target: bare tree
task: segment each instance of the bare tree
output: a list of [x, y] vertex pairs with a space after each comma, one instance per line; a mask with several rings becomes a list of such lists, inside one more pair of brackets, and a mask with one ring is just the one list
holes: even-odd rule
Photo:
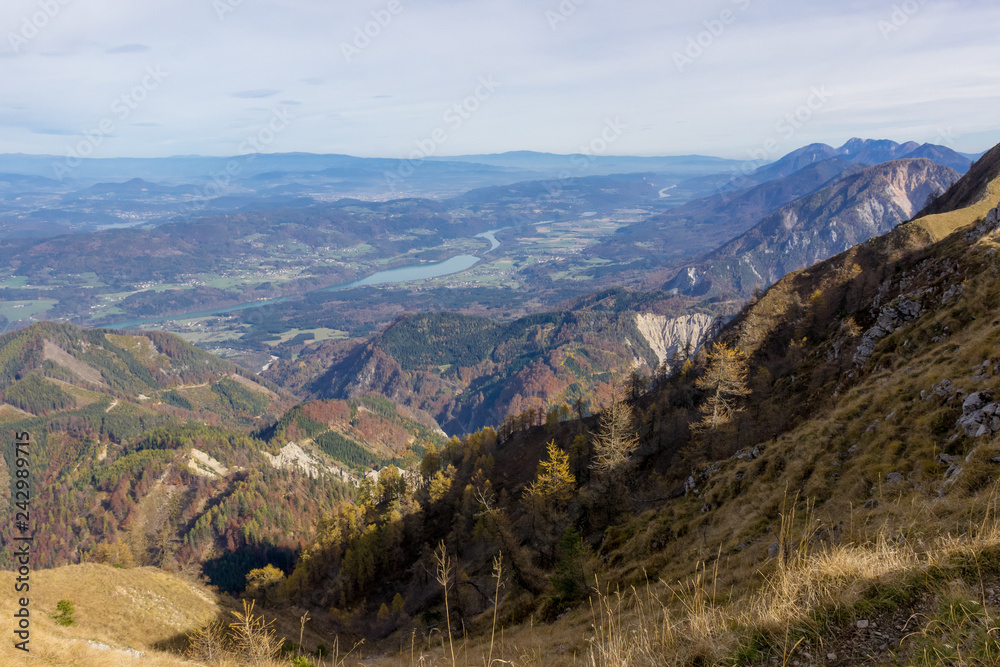
[[747, 367], [745, 359], [739, 351], [724, 344], [717, 344], [708, 355], [708, 367], [705, 374], [697, 380], [696, 386], [707, 391], [708, 395], [700, 409], [704, 416], [698, 425], [698, 429], [714, 431], [729, 421], [742, 410], [739, 400], [751, 393], [747, 385]]
[[634, 428], [632, 408], [618, 398], [617, 387], [613, 387], [611, 405], [600, 415], [599, 430], [594, 439], [594, 460], [591, 467], [601, 475], [616, 477], [625, 473], [632, 462], [631, 458], [640, 443]]

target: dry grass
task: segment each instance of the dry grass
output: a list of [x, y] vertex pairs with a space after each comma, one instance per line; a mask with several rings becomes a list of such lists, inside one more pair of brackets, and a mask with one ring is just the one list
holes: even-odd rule
[[[209, 591], [155, 568], [118, 569], [96, 563], [33, 572], [31, 576], [31, 652], [27, 655], [13, 647], [13, 641], [5, 641], [0, 649], [0, 664], [78, 665], [82, 667], [104, 667], [108, 665], [144, 665], [167, 666], [196, 664], [155, 648], [175, 645], [188, 632], [206, 622], [221, 611], [218, 603]], [[50, 618], [61, 598], [74, 602], [76, 623], [68, 627], [60, 627]], [[0, 615], [10, 620], [15, 610], [14, 594], [0, 596]], [[13, 592], [15, 574], [3, 571], [0, 575], [0, 587]], [[144, 654], [142, 658], [128, 651], [137, 651]]]
[[971, 224], [984, 217], [991, 209], [996, 207], [996, 203], [1000, 198], [1000, 179], [996, 179], [987, 186], [987, 196], [972, 206], [947, 213], [931, 215], [918, 219], [913, 223], [928, 232], [934, 241], [939, 241], [961, 228]]
[[[764, 660], [763, 648], [786, 663], [805, 636], [820, 636], [829, 620], [849, 613], [866, 600], [875, 583], [892, 590], [922, 585], [916, 580], [930, 572], [954, 570], [960, 564], [976, 562], [983, 553], [1000, 549], [1000, 529], [992, 497], [980, 522], [965, 534], [937, 537], [925, 545], [878, 534], [870, 542], [822, 548], [786, 550], [785, 544], [807, 545], [813, 523], [807, 518], [796, 540], [790, 531], [795, 515], [786, 516], [780, 535], [783, 544], [773, 571], [756, 591], [738, 599], [721, 601], [717, 597], [718, 576], [707, 577], [703, 570], [687, 583], [672, 585], [661, 582], [623, 592], [599, 594], [593, 604], [595, 634], [587, 663], [595, 667], [749, 663]], [[1000, 646], [994, 636], [1000, 629], [987, 604], [976, 604], [975, 594], [965, 593], [947, 604], [943, 614], [930, 619], [908, 637], [924, 664], [1000, 664]], [[954, 661], [963, 648], [978, 652], [982, 661]], [[964, 634], [971, 636], [968, 642], [955, 644], [954, 637]]]

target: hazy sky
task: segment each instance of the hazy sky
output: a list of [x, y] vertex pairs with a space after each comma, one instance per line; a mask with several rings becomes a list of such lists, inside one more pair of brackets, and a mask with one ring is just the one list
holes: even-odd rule
[[95, 157], [299, 151], [394, 157], [407, 156], [419, 146], [438, 155], [530, 150], [572, 154], [605, 133], [608, 154], [663, 155], [697, 153], [743, 158], [769, 144], [781, 153], [817, 140], [837, 145], [854, 136], [947, 144], [960, 151], [982, 151], [999, 141], [1000, 4], [992, 1], [714, 0], [270, 0], [4, 0], [0, 14], [0, 66], [5, 94], [0, 102], [0, 152], [65, 154], [81, 147]]

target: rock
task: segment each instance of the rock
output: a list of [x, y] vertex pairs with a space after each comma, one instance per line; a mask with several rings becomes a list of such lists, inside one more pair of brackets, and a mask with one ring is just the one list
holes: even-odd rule
[[869, 621], [867, 620], [861, 620], [857, 621], [857, 628], [860, 629], [867, 629], [869, 626]]
[[993, 396], [991, 391], [983, 391], [970, 394], [963, 402], [963, 416], [956, 421], [956, 426], [963, 431], [967, 437], [980, 437], [994, 433], [1000, 429], [1000, 403], [991, 403]]
[[684, 485], [685, 495], [692, 494], [690, 493], [698, 494], [697, 482], [694, 476], [689, 476]]
[[828, 661], [833, 662], [837, 660], [837, 656], [836, 653], [828, 653], [826, 657]]
[[938, 453], [936, 460], [939, 464], [944, 465], [951, 465], [960, 461], [962, 457], [950, 455], [943, 453]]
[[903, 475], [897, 472], [893, 472], [886, 475], [886, 482], [890, 484], [894, 484], [899, 483], [903, 481]]
[[780, 550], [780, 546], [778, 542], [772, 542], [769, 547], [768, 553], [768, 557], [772, 559], [777, 558], [779, 554]]
[[955, 390], [950, 379], [946, 379], [932, 386], [931, 389], [931, 394], [939, 397], [943, 399], [947, 399], [955, 393]]
[[981, 391], [969, 395], [963, 403], [963, 414], [968, 415], [984, 408], [992, 399], [992, 394], [988, 391]]
[[874, 509], [878, 507], [879, 503], [877, 499], [872, 498], [865, 503], [865, 509]]
[[990, 462], [1000, 464], [1000, 456], [998, 456], [990, 459]]

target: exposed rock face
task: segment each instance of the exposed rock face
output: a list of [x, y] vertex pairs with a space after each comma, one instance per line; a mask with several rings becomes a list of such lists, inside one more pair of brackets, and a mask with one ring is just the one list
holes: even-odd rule
[[992, 402], [993, 396], [991, 392], [985, 391], [970, 394], [963, 403], [963, 416], [958, 419], [956, 424], [964, 433], [968, 437], [979, 437], [991, 434], [1000, 430], [1000, 403]]
[[902, 325], [915, 319], [923, 313], [923, 306], [919, 302], [911, 300], [904, 296], [882, 308], [876, 320], [875, 325], [866, 331], [857, 349], [854, 357], [855, 363], [864, 364], [872, 354], [878, 341], [894, 332]]
[[712, 325], [713, 318], [706, 314], [693, 314], [678, 318], [669, 318], [665, 316], [652, 314], [636, 314], [636, 324], [649, 346], [655, 353], [660, 363], [675, 357], [678, 351], [688, 343], [692, 346], [692, 351], [698, 346]]
[[767, 216], [751, 229], [713, 252], [702, 262], [685, 268], [663, 288], [691, 294], [736, 293], [748, 296], [757, 288], [767, 287], [788, 273], [817, 263], [868, 239], [884, 234], [916, 214], [931, 195], [948, 187], [960, 176], [956, 171], [924, 159], [905, 159], [878, 165], [842, 179], [819, 191], [795, 201]]
[[319, 477], [321, 473], [332, 474], [346, 481], [353, 481], [352, 474], [338, 466], [323, 462], [318, 456], [309, 453], [298, 444], [291, 441], [281, 449], [277, 455], [272, 455], [267, 452], [263, 452], [273, 467], [279, 469], [292, 468], [300, 470], [311, 477]]
[[[854, 360], [857, 365], [865, 365], [879, 341], [893, 333], [903, 325], [916, 319], [926, 312], [935, 310], [940, 305], [948, 305], [961, 294], [963, 277], [956, 270], [954, 265], [946, 261], [927, 260], [918, 265], [916, 271], [906, 273], [897, 281], [887, 281], [882, 287], [874, 305], [875, 323], [864, 334], [855, 351]], [[973, 243], [994, 232], [1000, 227], [1000, 206], [990, 210], [984, 220], [965, 234], [965, 241]], [[943, 397], [952, 390], [950, 382], [943, 395], [936, 386], [933, 393]]]

